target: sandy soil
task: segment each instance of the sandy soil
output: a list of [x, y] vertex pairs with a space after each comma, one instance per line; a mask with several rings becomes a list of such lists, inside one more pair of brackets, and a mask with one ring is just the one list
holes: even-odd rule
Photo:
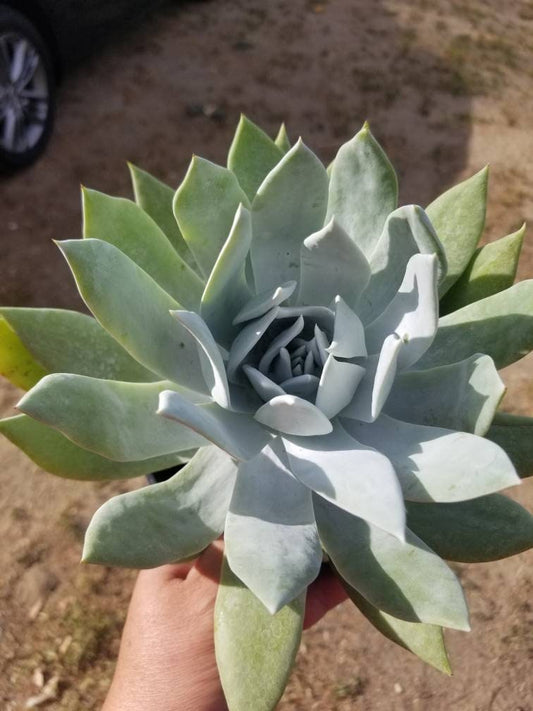
[[[492, 166], [491, 200], [487, 223], [487, 239], [499, 238], [533, 217], [533, 141], [531, 134], [533, 63], [533, 3], [529, 0], [470, 2], [466, 0], [321, 0], [229, 0], [173, 3], [74, 72], [61, 87], [56, 130], [47, 153], [35, 167], [0, 184], [0, 304], [81, 307], [66, 268], [50, 239], [80, 236], [79, 183], [114, 194], [131, 195], [125, 161], [130, 160], [176, 186], [183, 175], [192, 152], [222, 162], [241, 110], [273, 133], [284, 119], [293, 138], [299, 133], [328, 162], [340, 142], [350, 137], [367, 117], [399, 170], [402, 202], [428, 203], [438, 192], [490, 162]], [[130, 484], [81, 484], [57, 479], [42, 472], [5, 441], [0, 442], [0, 538], [0, 708], [19, 709], [45, 683], [57, 675], [57, 689], [46, 709], [98, 709], [112, 672], [118, 637], [134, 576], [130, 572], [78, 566], [83, 531], [98, 504]], [[506, 711], [533, 711], [533, 681], [530, 670], [533, 653], [533, 553], [527, 553], [493, 565], [459, 566], [472, 610], [473, 632], [448, 634], [455, 677], [447, 679], [382, 639], [347, 603], [306, 634], [295, 671], [280, 707], [283, 711], [307, 709]], [[506, 409], [525, 413], [532, 410], [531, 357], [509, 369]], [[520, 278], [533, 275], [533, 238], [526, 240]], [[0, 410], [7, 415], [19, 394], [5, 384], [0, 388]], [[533, 488], [525, 484], [515, 496], [533, 509]]]

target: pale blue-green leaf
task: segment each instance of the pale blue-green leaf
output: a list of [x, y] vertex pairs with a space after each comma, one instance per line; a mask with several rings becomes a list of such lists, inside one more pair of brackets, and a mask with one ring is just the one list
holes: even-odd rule
[[318, 437], [284, 437], [284, 445], [289, 458], [290, 468], [296, 478], [321, 496], [354, 515], [359, 516], [379, 526], [400, 538], [404, 537], [405, 516], [402, 492], [392, 465], [385, 456], [353, 439], [337, 422], [331, 434]]
[[27, 391], [49, 372], [37, 361], [7, 320], [0, 315], [0, 374], [17, 387]]
[[240, 205], [237, 211], [229, 236], [220, 253], [207, 282], [202, 298], [200, 313], [218, 342], [229, 348], [233, 339], [239, 330], [232, 322], [235, 315], [240, 312], [242, 306], [248, 304], [252, 294], [246, 278], [245, 270], [246, 266], [246, 259], [250, 248], [252, 236], [251, 227], [251, 218], [249, 210]]
[[309, 400], [313, 400], [318, 389], [319, 383], [319, 378], [311, 374], [303, 374], [303, 375], [291, 377], [286, 380], [281, 382], [280, 386], [285, 393], [298, 396]]
[[510, 460], [502, 448], [483, 438], [467, 433], [403, 422], [381, 414], [379, 419], [370, 425], [352, 420], [344, 420], [343, 424], [351, 435], [366, 445], [378, 448], [392, 463], [402, 487], [404, 497], [408, 500], [426, 502], [455, 502], [479, 497], [521, 483]]
[[283, 153], [284, 154], [289, 151], [291, 146], [289, 138], [287, 132], [286, 127], [283, 122], [280, 127], [274, 142]]
[[425, 255], [420, 254], [412, 256], [408, 263], [403, 281], [396, 295], [382, 314], [365, 329], [366, 344], [369, 354], [379, 352], [386, 337], [395, 332], [404, 342], [397, 363], [398, 368], [405, 368], [417, 362], [422, 355], [430, 346], [435, 336], [438, 322], [437, 264], [435, 255]]
[[197, 313], [179, 310], [170, 312], [173, 317], [191, 334], [198, 344], [198, 353], [201, 363], [203, 376], [214, 401], [224, 408], [230, 407], [230, 397], [224, 362], [218, 346], [204, 320]]
[[[17, 405], [18, 409], [43, 423], [56, 428], [81, 447], [117, 461], [134, 461], [177, 452], [205, 445], [206, 441], [195, 432], [186, 427], [168, 421], [156, 414], [160, 391], [173, 386], [166, 381], [145, 384], [103, 380], [72, 374], [53, 374], [45, 377], [30, 391], [26, 393]], [[182, 397], [189, 393], [183, 390]]]
[[493, 423], [485, 436], [504, 449], [507, 453], [520, 476], [524, 478], [533, 475], [533, 418], [516, 416], [505, 413], [497, 413]]
[[423, 622], [463, 630], [469, 630], [467, 606], [460, 583], [446, 564], [414, 534], [407, 529], [405, 543], [385, 531], [314, 496], [314, 504], [319, 534], [324, 547], [340, 575], [369, 602], [379, 609], [397, 618], [411, 622]]
[[363, 356], [367, 356], [364, 327], [360, 319], [341, 297], [337, 296], [335, 299], [335, 318], [333, 336], [333, 340], [327, 350], [330, 354], [338, 357], [349, 358]]
[[180, 232], [172, 207], [175, 190], [145, 171], [130, 163], [128, 163], [136, 202], [156, 223], [165, 234], [174, 248], [185, 262], [194, 270], [198, 269], [194, 258]]
[[180, 305], [169, 295], [143, 270], [116, 247], [101, 240], [86, 239], [65, 241], [59, 245], [67, 260], [76, 280], [80, 294], [99, 322], [135, 359], [154, 372], [187, 387], [204, 393], [208, 392], [202, 375], [196, 342], [189, 333], [172, 318], [169, 311], [179, 309]]
[[214, 403], [203, 405], [196, 405], [175, 391], [167, 390], [160, 394], [158, 414], [181, 423], [225, 451], [237, 460], [244, 461], [253, 458], [267, 443], [271, 439], [271, 435], [248, 415], [225, 410]]
[[286, 348], [302, 331], [304, 327], [304, 319], [300, 314], [293, 323], [272, 339], [267, 349], [259, 361], [258, 368], [263, 374], [267, 373], [273, 360], [279, 353], [282, 348]]
[[374, 251], [369, 259], [372, 273], [370, 281], [359, 302], [358, 312], [365, 323], [374, 319], [383, 311], [394, 296], [404, 277], [405, 270], [411, 257], [417, 254], [435, 254], [438, 262], [438, 276], [440, 282], [444, 278], [447, 268], [446, 257], [443, 246], [439, 240], [432, 225], [423, 209], [415, 205], [408, 205], [397, 209], [388, 216], [382, 232]]
[[200, 449], [183, 469], [166, 481], [113, 497], [101, 506], [94, 515], [86, 532], [82, 560], [88, 563], [134, 568], [151, 568], [185, 559], [198, 554], [223, 532], [225, 519], [234, 486], [237, 468], [229, 456], [216, 447], [208, 446]]
[[231, 569], [240, 579], [263, 603], [272, 615], [303, 592], [318, 575], [322, 561], [322, 551], [315, 522], [311, 491], [296, 480], [286, 466], [286, 455], [280, 440], [274, 441], [253, 459], [240, 465], [224, 529], [225, 553]]
[[370, 267], [372, 272], [369, 283], [362, 295], [358, 305], [358, 314], [365, 323], [373, 320], [386, 308], [388, 303], [393, 299], [403, 280], [409, 260], [416, 254], [435, 254], [437, 258], [439, 282], [446, 273], [447, 265], [444, 250], [424, 210], [416, 205], [406, 205], [399, 208], [389, 215], [375, 249], [370, 258]]
[[497, 408], [505, 391], [505, 387], [497, 372], [493, 360], [488, 356], [477, 354], [460, 362], [420, 371], [414, 370], [398, 374], [384, 408], [385, 412], [395, 418], [422, 425], [438, 426], [483, 436], [490, 426]]
[[329, 355], [322, 372], [319, 383], [315, 404], [326, 416], [331, 419], [347, 406], [352, 400], [356, 392], [357, 388], [365, 373], [365, 369], [357, 364], [337, 360], [334, 356]]
[[243, 370], [255, 391], [262, 399], [266, 402], [274, 397], [285, 394], [283, 388], [258, 370], [250, 365], [244, 365]]
[[468, 563], [492, 561], [514, 555], [533, 547], [533, 516], [519, 504], [504, 496], [494, 494], [464, 502], [441, 504], [407, 503], [408, 526], [441, 557], [448, 560]]
[[304, 239], [301, 246], [300, 259], [300, 288], [297, 303], [304, 305], [318, 305], [329, 306], [338, 294], [352, 307], [356, 305], [370, 278], [370, 269], [365, 255], [333, 217], [328, 224], [320, 230]]
[[173, 210], [182, 234], [200, 269], [204, 276], [208, 277], [229, 234], [237, 208], [241, 203], [246, 207], [250, 206], [248, 199], [239, 184], [233, 172], [194, 155], [184, 180], [176, 192], [173, 205]]
[[306, 436], [322, 435], [332, 431], [332, 426], [327, 417], [314, 405], [301, 397], [285, 394], [274, 397], [258, 409], [253, 417], [260, 423], [276, 431], [294, 435]]
[[328, 182], [326, 171], [319, 159], [299, 140], [268, 175], [260, 186], [252, 206], [253, 235], [251, 258], [257, 292], [263, 291], [286, 281], [299, 279], [300, 265], [300, 248], [304, 238], [322, 227], [326, 209]]
[[342, 417], [352, 418], [366, 422], [373, 422], [380, 414], [385, 404], [396, 377], [398, 357], [404, 345], [404, 341], [395, 334], [392, 334], [385, 339], [380, 354], [368, 357], [364, 362], [366, 372], [359, 385], [352, 401], [341, 413]]
[[468, 304], [504, 290], [512, 286], [515, 278], [521, 249], [526, 227], [525, 223], [519, 230], [496, 241], [477, 249], [463, 273], [457, 281], [440, 302], [440, 314], [444, 315], [454, 311]]
[[234, 325], [262, 316], [273, 308], [281, 304], [291, 296], [297, 285], [296, 281], [290, 281], [281, 285], [262, 292], [253, 297], [246, 303], [233, 320]]
[[490, 355], [499, 369], [527, 355], [533, 348], [533, 279], [520, 282], [504, 291], [468, 305], [439, 319], [439, 327], [432, 345], [417, 364], [417, 368], [429, 368], [464, 359], [475, 353], [484, 353]]
[[276, 315], [276, 319], [281, 319], [296, 318], [300, 316], [313, 322], [321, 329], [328, 332], [333, 332], [334, 326], [334, 312], [329, 308], [322, 306], [303, 306], [297, 307], [279, 306]]
[[237, 177], [242, 188], [252, 202], [257, 190], [267, 175], [283, 157], [284, 153], [266, 133], [242, 114], [236, 132], [229, 150], [227, 163], [228, 167]]
[[242, 328], [232, 343], [226, 368], [228, 377], [231, 382], [243, 382], [244, 378], [239, 371], [240, 367], [252, 349], [257, 343], [274, 320], [280, 307], [275, 307], [257, 319], [252, 321]]
[[63, 372], [136, 382], [156, 381], [159, 377], [141, 365], [128, 354], [115, 339], [108, 334], [97, 321], [89, 316], [78, 312], [60, 309], [1, 307], [0, 312], [30, 352], [48, 372]]
[[226, 560], [224, 560], [215, 608], [215, 649], [217, 665], [228, 708], [233, 711], [273, 711], [282, 695], [289, 677], [300, 643], [305, 603], [305, 593], [274, 615], [270, 614], [262, 603], [232, 572]]
[[448, 190], [431, 203], [426, 209], [428, 215], [445, 249], [448, 265], [447, 274], [440, 287], [440, 296], [444, 295], [457, 280], [466, 268], [475, 250], [484, 228], [487, 196], [488, 168], [485, 167], [475, 175]]
[[339, 577], [348, 595], [361, 612], [376, 629], [393, 642], [414, 654], [422, 660], [445, 674], [451, 675], [451, 670], [445, 647], [442, 627], [423, 623], [409, 622], [394, 617], [378, 609], [372, 605], [340, 576]]
[[187, 309], [198, 309], [203, 288], [203, 282], [174, 249], [164, 233], [146, 212], [132, 201], [122, 198], [111, 197], [96, 191], [83, 189], [83, 237], [100, 239], [112, 244], [124, 253], [145, 271], [168, 293]]
[[96, 481], [131, 478], [144, 475], [184, 463], [189, 458], [175, 453], [133, 462], [119, 462], [111, 460], [79, 447], [58, 431], [25, 415], [19, 415], [0, 420], [0, 433], [4, 435], [42, 469], [53, 474], [64, 478], [87, 481]]
[[397, 206], [398, 185], [394, 170], [383, 150], [373, 136], [366, 122], [362, 129], [348, 142], [341, 146], [331, 166], [329, 193], [326, 221], [335, 218], [368, 258], [373, 251], [387, 217]]

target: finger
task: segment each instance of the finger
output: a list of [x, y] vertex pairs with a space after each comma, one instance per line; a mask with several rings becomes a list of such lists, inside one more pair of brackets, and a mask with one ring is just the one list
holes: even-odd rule
[[323, 565], [320, 573], [317, 579], [309, 586], [307, 595], [306, 608], [304, 618], [304, 630], [317, 623], [326, 613], [347, 599], [347, 594], [336, 576], [328, 565]]
[[218, 584], [220, 577], [220, 572], [222, 564], [224, 547], [223, 541], [219, 539], [211, 544], [199, 557], [196, 561], [187, 579], [193, 584], [200, 578], [214, 582]]
[[172, 564], [160, 566], [156, 568], [141, 570], [138, 575], [136, 587], [145, 590], [154, 589], [159, 589], [163, 587], [167, 584], [173, 581], [181, 581], [186, 579], [190, 571], [195, 564], [195, 560]]

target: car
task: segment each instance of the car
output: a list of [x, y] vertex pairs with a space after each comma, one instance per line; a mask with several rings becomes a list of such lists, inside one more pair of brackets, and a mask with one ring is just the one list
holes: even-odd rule
[[0, 0], [0, 169], [9, 171], [31, 165], [43, 151], [52, 131], [55, 108], [56, 86], [66, 71], [99, 45], [113, 30], [134, 20], [148, 7], [152, 10], [157, 3], [147, 3], [143, 0], [24, 0]]

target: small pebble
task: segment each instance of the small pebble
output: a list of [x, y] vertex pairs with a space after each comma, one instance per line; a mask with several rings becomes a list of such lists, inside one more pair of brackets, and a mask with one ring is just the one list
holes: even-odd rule
[[35, 708], [57, 698], [58, 687], [59, 683], [59, 676], [52, 676], [43, 688], [41, 694], [28, 698], [25, 704], [25, 709]]

